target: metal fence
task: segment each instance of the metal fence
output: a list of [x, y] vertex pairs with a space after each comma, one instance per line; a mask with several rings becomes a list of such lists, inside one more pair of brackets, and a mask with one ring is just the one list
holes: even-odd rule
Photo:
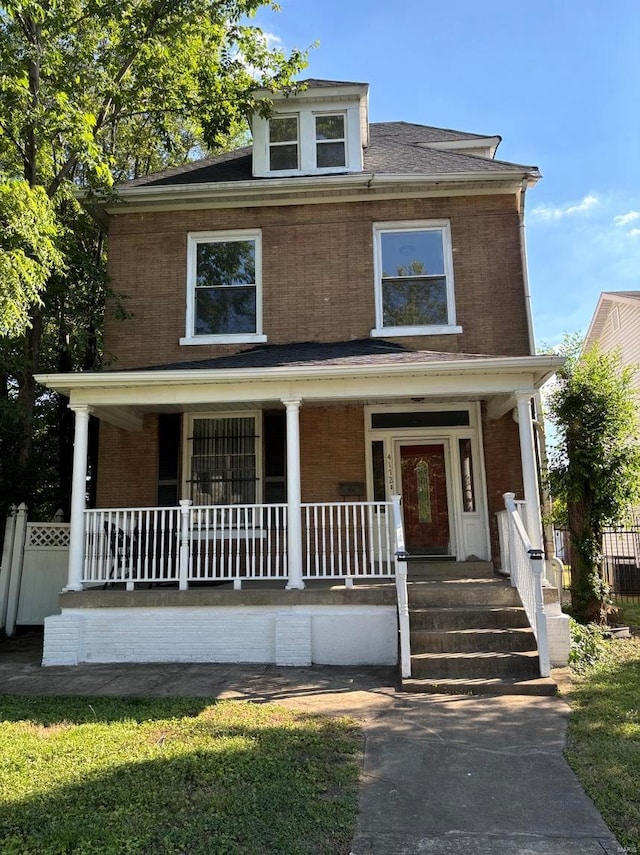
[[[626, 528], [613, 528], [604, 530], [602, 552], [603, 556], [602, 569], [605, 580], [609, 586], [613, 597], [630, 599], [634, 601], [640, 601], [640, 523]], [[571, 566], [571, 554], [568, 530], [555, 529], [556, 554], [567, 566]], [[569, 574], [565, 572], [564, 587], [568, 588], [570, 583]]]

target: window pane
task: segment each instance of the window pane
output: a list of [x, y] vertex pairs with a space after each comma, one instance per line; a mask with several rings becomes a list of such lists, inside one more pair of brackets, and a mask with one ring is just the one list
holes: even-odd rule
[[197, 264], [196, 287], [231, 286], [250, 284], [255, 284], [255, 240], [237, 241], [202, 243], [197, 243]]
[[279, 170], [298, 169], [298, 147], [296, 143], [291, 144], [271, 146], [270, 151], [270, 170], [274, 171]]
[[373, 501], [380, 502], [386, 501], [384, 448], [384, 441], [373, 441], [371, 447], [372, 455], [373, 477]]
[[316, 140], [327, 140], [344, 139], [344, 117], [340, 115], [334, 116], [320, 116], [316, 117]]
[[345, 157], [345, 149], [344, 142], [337, 142], [333, 143], [317, 143], [317, 167], [321, 168], [336, 167], [344, 166], [346, 162]]
[[195, 295], [195, 335], [210, 335], [252, 333], [256, 333], [256, 291], [254, 287], [197, 289]]
[[471, 439], [459, 439], [461, 485], [463, 500], [463, 512], [475, 512], [476, 509], [472, 459], [471, 443]]
[[394, 277], [427, 275], [431, 276], [444, 274], [443, 236], [441, 230], [431, 230], [427, 231], [391, 232], [381, 234], [382, 260], [382, 277]]
[[195, 504], [242, 504], [255, 502], [256, 491], [255, 422], [253, 418], [201, 418], [194, 421], [193, 428], [191, 466], [191, 496]]
[[448, 324], [446, 278], [427, 279], [422, 277], [414, 279], [390, 279], [382, 281], [383, 319], [383, 326], [392, 326], [443, 325]]
[[269, 123], [269, 130], [270, 142], [288, 142], [293, 141], [297, 142], [297, 119], [294, 117], [286, 118], [272, 118]]

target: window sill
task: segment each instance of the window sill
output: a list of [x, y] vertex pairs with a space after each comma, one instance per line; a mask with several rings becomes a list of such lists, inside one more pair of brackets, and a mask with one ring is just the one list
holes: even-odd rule
[[228, 335], [214, 335], [186, 337], [179, 338], [179, 345], [206, 345], [225, 344], [248, 343], [262, 343], [267, 342], [267, 336], [262, 334], [232, 334]]
[[433, 326], [417, 326], [413, 327], [407, 326], [400, 327], [374, 328], [370, 333], [371, 337], [389, 337], [412, 336], [435, 335], [462, 334], [463, 330], [462, 327], [457, 325], [435, 325]]

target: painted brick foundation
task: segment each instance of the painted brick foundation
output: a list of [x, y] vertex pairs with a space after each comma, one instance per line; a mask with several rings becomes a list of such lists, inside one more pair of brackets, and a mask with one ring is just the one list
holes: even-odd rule
[[45, 620], [43, 662], [44, 666], [116, 662], [148, 662], [274, 663], [278, 665], [395, 665], [397, 661], [397, 612], [394, 606], [327, 606], [213, 607], [114, 608], [71, 609]]

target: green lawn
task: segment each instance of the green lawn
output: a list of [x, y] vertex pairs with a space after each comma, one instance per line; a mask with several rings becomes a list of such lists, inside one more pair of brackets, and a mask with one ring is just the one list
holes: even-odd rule
[[567, 759], [618, 840], [633, 855], [640, 852], [640, 636], [627, 640], [608, 642], [604, 658], [581, 676], [573, 675], [571, 695], [567, 698], [573, 709], [569, 725]]
[[355, 826], [358, 776], [362, 745], [359, 727], [352, 721], [290, 712], [282, 707], [226, 701], [84, 698], [31, 698], [0, 695], [0, 851], [5, 855], [72, 853], [180, 855], [242, 853], [348, 853]]

